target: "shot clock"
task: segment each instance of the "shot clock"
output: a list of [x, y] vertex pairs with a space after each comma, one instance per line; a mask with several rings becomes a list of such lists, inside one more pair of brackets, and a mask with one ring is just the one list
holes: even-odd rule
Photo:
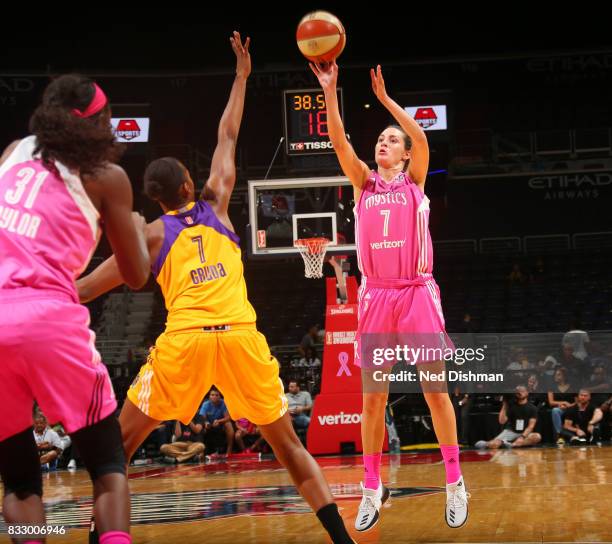
[[[333, 147], [329, 139], [329, 134], [327, 118], [327, 108], [323, 91], [319, 89], [285, 90], [283, 94], [284, 120], [284, 132], [287, 154], [295, 156], [301, 155], [324, 154], [334, 153]], [[337, 90], [341, 116], [343, 120], [343, 112], [342, 89], [338, 88]]]

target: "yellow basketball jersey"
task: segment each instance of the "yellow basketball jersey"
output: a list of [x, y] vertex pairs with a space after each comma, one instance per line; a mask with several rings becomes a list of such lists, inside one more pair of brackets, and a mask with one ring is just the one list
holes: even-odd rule
[[256, 313], [248, 300], [238, 236], [221, 223], [208, 203], [201, 199], [179, 212], [169, 212], [161, 217], [165, 230], [163, 243], [159, 255], [151, 267], [163, 294], [168, 314], [166, 333], [212, 326], [256, 322]]

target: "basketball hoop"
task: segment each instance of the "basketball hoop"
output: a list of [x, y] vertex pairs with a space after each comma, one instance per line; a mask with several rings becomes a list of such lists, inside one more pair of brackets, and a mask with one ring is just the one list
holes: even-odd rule
[[324, 276], [322, 271], [325, 254], [327, 250], [327, 246], [332, 242], [326, 238], [319, 237], [313, 238], [298, 239], [294, 241], [294, 247], [298, 248], [305, 264], [305, 278], [320, 278]]

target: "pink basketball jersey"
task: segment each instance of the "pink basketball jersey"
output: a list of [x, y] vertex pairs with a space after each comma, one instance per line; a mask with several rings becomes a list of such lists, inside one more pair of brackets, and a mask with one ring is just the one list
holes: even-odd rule
[[84, 189], [80, 177], [56, 161], [57, 173], [51, 172], [34, 153], [36, 141], [34, 136], [22, 140], [8, 158], [0, 167], [0, 299], [3, 291], [24, 288], [29, 288], [65, 294], [78, 303], [75, 280], [86, 267], [99, 241], [99, 215]]
[[433, 267], [433, 249], [429, 229], [429, 200], [410, 179], [407, 174], [401, 173], [388, 183], [383, 180], [377, 172], [372, 172], [355, 207], [357, 252], [359, 268], [364, 276], [383, 279], [406, 279], [411, 280], [418, 276], [431, 274]]

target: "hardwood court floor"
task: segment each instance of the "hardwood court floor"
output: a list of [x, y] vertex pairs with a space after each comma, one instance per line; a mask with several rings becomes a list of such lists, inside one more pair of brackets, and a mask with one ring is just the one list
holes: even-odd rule
[[[360, 534], [350, 531], [359, 543], [441, 542], [612, 542], [612, 447], [565, 448], [561, 449], [504, 450], [497, 452], [463, 452], [462, 469], [471, 496], [469, 520], [464, 528], [452, 530], [444, 522], [444, 471], [439, 453], [417, 453], [383, 456], [383, 475], [393, 494], [389, 505], [383, 508], [381, 522], [372, 531]], [[316, 519], [295, 491], [286, 472], [274, 461], [210, 465], [152, 466], [131, 469], [133, 537], [135, 543], [192, 543], [237, 544], [245, 542], [262, 543], [321, 543], [328, 542]], [[70, 526], [66, 537], [51, 537], [48, 542], [86, 542], [86, 531], [91, 509], [90, 485], [86, 473], [80, 470], [75, 473], [63, 471], [44, 475], [48, 523]], [[318, 458], [348, 525], [352, 527], [359, 502], [360, 459], [352, 457]]]

